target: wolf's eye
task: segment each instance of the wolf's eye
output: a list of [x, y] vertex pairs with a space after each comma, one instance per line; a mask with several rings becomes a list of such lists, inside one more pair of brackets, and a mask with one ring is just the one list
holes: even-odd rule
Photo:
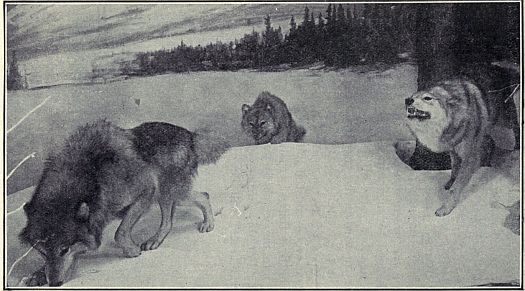
[[253, 122], [249, 122], [249, 125], [252, 127], [256, 126], [255, 125], [255, 123]]
[[260, 124], [261, 126], [267, 123], [265, 122], [267, 121], [261, 121]]
[[59, 256], [62, 257], [68, 253], [69, 251], [69, 247], [63, 247], [60, 251]]
[[426, 96], [422, 99], [426, 101], [430, 101], [434, 98], [428, 97], [430, 96]]

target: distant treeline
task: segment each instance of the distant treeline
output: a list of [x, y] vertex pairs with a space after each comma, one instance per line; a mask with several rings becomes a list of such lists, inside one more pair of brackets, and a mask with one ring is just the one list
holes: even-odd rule
[[244, 35], [241, 39], [225, 43], [220, 41], [203, 46], [190, 46], [183, 43], [172, 49], [152, 52], [140, 53], [134, 63], [123, 66], [122, 73], [130, 75], [150, 75], [168, 72], [178, 72], [212, 70], [234, 70], [251, 68], [262, 69], [271, 69], [281, 65], [290, 66], [300, 66], [322, 61], [326, 66], [345, 67], [358, 64], [368, 64], [380, 62], [391, 63], [399, 61], [398, 54], [413, 51], [413, 35], [415, 20], [415, 10], [413, 5], [399, 4], [363, 4], [345, 5], [329, 4], [325, 14], [321, 13], [315, 14], [305, 7], [302, 23], [298, 24], [292, 15], [290, 22], [290, 30], [285, 34], [281, 28], [273, 28], [269, 14], [264, 18], [265, 30], [260, 33], [256, 31]]
[[[92, 79], [113, 80], [117, 77], [152, 75], [169, 72], [252, 69], [275, 70], [305, 66], [319, 62], [330, 67], [346, 67], [359, 64], [394, 63], [411, 55], [418, 60], [418, 66], [424, 68], [418, 75], [427, 75], [431, 71], [445, 73], [465, 64], [498, 60], [508, 60], [516, 63], [520, 62], [520, 5], [516, 2], [504, 3], [481, 3], [397, 4], [328, 4], [326, 11], [315, 14], [306, 6], [302, 20], [297, 22], [292, 15], [290, 22], [290, 29], [284, 32], [281, 27], [273, 28], [269, 14], [264, 18], [265, 30], [261, 32], [253, 31], [231, 42], [217, 42], [206, 45], [191, 46], [183, 43], [172, 49], [111, 57], [92, 66]], [[8, 46], [7, 59], [7, 86], [8, 90], [28, 88], [26, 77], [18, 69], [16, 52]], [[450, 68], [441, 71], [440, 67]]]

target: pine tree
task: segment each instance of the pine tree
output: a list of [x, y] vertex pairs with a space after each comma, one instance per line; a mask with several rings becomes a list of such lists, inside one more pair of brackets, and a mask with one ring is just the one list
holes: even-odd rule
[[267, 35], [268, 34], [270, 33], [271, 29], [271, 19], [269, 15], [267, 14], [265, 18], [264, 19], [265, 27]]
[[343, 4], [339, 4], [337, 8], [337, 21], [340, 25], [346, 22], [346, 18], [344, 9], [342, 5]]
[[325, 25], [323, 17], [322, 18], [322, 14], [323, 13], [319, 12], [318, 17], [318, 25], [319, 31], [323, 31]]
[[346, 10], [346, 17], [348, 24], [352, 25], [354, 18], [354, 16], [350, 7], [348, 6]]
[[326, 16], [327, 22], [327, 26], [331, 26], [333, 21], [332, 12], [332, 4], [329, 4], [326, 11], [327, 13], [327, 18]]
[[309, 21], [310, 14], [309, 9], [306, 5], [305, 10], [304, 17], [302, 25], [304, 26], [302, 27], [307, 27], [310, 20]]
[[297, 25], [295, 21], [293, 14], [290, 21], [290, 34], [294, 33], [297, 29]]

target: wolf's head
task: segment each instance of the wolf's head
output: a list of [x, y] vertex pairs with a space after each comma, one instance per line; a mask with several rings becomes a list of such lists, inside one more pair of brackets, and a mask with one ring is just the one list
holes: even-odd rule
[[464, 121], [471, 118], [468, 110], [470, 102], [479, 103], [481, 99], [481, 92], [474, 84], [464, 80], [449, 80], [437, 84], [429, 89], [416, 92], [409, 98], [405, 99], [405, 106], [407, 117], [407, 124], [415, 136], [426, 146], [434, 152], [441, 152], [447, 150], [450, 146], [450, 142], [457, 132], [460, 132], [462, 127], [466, 125]]
[[256, 144], [265, 144], [270, 142], [272, 138], [276, 133], [277, 129], [276, 121], [274, 117], [273, 108], [270, 103], [262, 107], [258, 106], [250, 106], [246, 104], [243, 104], [242, 109], [242, 120], [241, 125], [244, 131], [247, 135], [251, 137], [255, 140]]
[[22, 242], [28, 243], [37, 250], [38, 250], [45, 260], [45, 267], [46, 279], [50, 286], [60, 286], [69, 277], [71, 268], [75, 260], [75, 255], [90, 249], [96, 249], [99, 244], [94, 235], [90, 233], [88, 225], [89, 213], [89, 209], [86, 203], [82, 203], [71, 208], [67, 205], [67, 201], [63, 201], [63, 205], [59, 206], [55, 205], [43, 205], [37, 199], [33, 198], [33, 200], [23, 206], [28, 219], [27, 225], [22, 231], [19, 236]]

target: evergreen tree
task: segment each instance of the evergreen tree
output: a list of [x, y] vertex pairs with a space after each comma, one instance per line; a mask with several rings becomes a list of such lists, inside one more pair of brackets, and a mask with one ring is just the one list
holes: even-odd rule
[[337, 8], [337, 21], [341, 27], [343, 25], [346, 21], [345, 11], [342, 5], [343, 4], [339, 4]]
[[326, 16], [327, 22], [327, 26], [331, 26], [333, 21], [332, 14], [332, 4], [329, 4], [327, 10], [326, 9], [327, 14], [327, 18]]
[[264, 17], [264, 21], [266, 32], [266, 34], [269, 34], [271, 30], [271, 20], [269, 15], [267, 14], [265, 18]]
[[290, 34], [295, 33], [295, 32], [297, 29], [297, 25], [295, 21], [293, 14], [290, 21]]
[[310, 15], [309, 8], [306, 6], [305, 5], [305, 9], [304, 16], [302, 26], [305, 27], [307, 27], [310, 20], [309, 19]]
[[319, 12], [318, 17], [318, 26], [317, 24], [318, 30], [322, 32], [324, 30], [325, 24], [324, 20], [322, 16], [322, 14], [323, 13]]
[[353, 22], [354, 16], [350, 7], [348, 6], [346, 10], [346, 17], [349, 24], [351, 24]]

